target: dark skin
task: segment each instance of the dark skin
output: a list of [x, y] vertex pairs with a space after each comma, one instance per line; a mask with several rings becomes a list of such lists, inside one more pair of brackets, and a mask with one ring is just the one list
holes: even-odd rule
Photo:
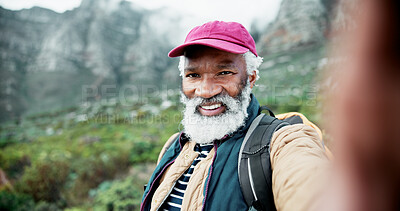
[[336, 151], [335, 157], [337, 172], [333, 177], [339, 185], [334, 184], [333, 190], [337, 189], [333, 199], [338, 198], [340, 200], [331, 202], [332, 210], [355, 211], [361, 211], [400, 210], [400, 132], [399, 128], [400, 110], [400, 56], [399, 52], [400, 20], [398, 0], [381, 0], [379, 1], [359, 1], [356, 8], [352, 9], [351, 4], [344, 3], [345, 9], [350, 12], [352, 24], [358, 27], [343, 28], [341, 36], [346, 38], [337, 54], [341, 56], [346, 55], [346, 62], [337, 67], [338, 75], [339, 87], [331, 98], [334, 114], [328, 122], [332, 125]]
[[[227, 94], [232, 97], [236, 98], [240, 93], [246, 83], [245, 83], [248, 77], [251, 89], [254, 85], [256, 80], [256, 73], [254, 70], [251, 75], [247, 75], [245, 58], [239, 54], [235, 54], [204, 46], [194, 46], [187, 49], [185, 53], [185, 59], [184, 74], [182, 82], [182, 89], [184, 94], [189, 98], [200, 97], [207, 99], [220, 94]], [[222, 103], [216, 102], [211, 103], [207, 103], [199, 106], [198, 110], [202, 115], [209, 116], [213, 116], [221, 114], [227, 109]]]

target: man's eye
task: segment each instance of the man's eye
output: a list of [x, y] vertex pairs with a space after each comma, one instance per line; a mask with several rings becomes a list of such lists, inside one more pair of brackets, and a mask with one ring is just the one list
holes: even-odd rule
[[193, 78], [200, 77], [199, 74], [193, 73], [189, 73], [191, 74], [187, 74], [186, 77], [189, 78]]
[[220, 75], [226, 75], [231, 74], [234, 72], [228, 71], [223, 71], [218, 74]]

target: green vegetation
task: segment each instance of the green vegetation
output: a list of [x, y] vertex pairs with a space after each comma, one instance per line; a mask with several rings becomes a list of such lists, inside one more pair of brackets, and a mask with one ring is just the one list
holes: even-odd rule
[[[137, 166], [145, 162], [155, 162], [164, 142], [172, 134], [177, 132], [181, 116], [177, 104], [164, 109], [151, 110], [147, 109], [151, 104], [159, 102], [149, 102], [146, 106], [139, 104], [127, 106], [109, 103], [105, 105], [99, 103], [48, 113], [28, 117], [19, 122], [2, 125], [0, 131], [0, 168], [5, 172], [14, 188], [0, 188], [0, 208], [7, 210], [55, 210], [59, 209], [86, 210], [94, 206], [98, 210], [107, 210], [114, 198], [122, 200], [115, 204], [115, 208], [125, 206], [124, 210], [136, 210], [140, 205], [140, 201], [144, 185], [150, 173], [139, 180], [134, 176]], [[112, 195], [117, 191], [115, 198], [107, 196]], [[123, 196], [119, 194], [121, 189]]]
[[29, 195], [18, 193], [14, 193], [6, 191], [2, 190], [4, 191], [0, 191], [0, 210], [27, 211], [33, 210], [31, 209], [34, 208], [34, 203], [33, 199]]
[[[140, 166], [135, 166], [136, 174], [129, 177], [123, 179], [110, 182], [108, 181], [101, 183], [98, 188], [92, 191], [91, 193], [94, 199], [93, 206], [94, 210], [104, 210], [104, 208], [116, 210], [137, 210], [140, 208], [140, 204], [143, 190], [143, 186], [144, 184], [140, 178], [140, 172], [144, 171], [147, 168], [143, 165], [138, 165]], [[144, 179], [149, 179], [147, 178], [141, 178]]]

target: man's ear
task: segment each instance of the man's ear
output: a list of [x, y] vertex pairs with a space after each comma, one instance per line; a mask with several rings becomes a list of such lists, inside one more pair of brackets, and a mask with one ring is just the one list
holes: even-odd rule
[[252, 89], [256, 81], [257, 75], [256, 71], [254, 70], [253, 69], [252, 74], [251, 73], [248, 77], [250, 84], [250, 86]]

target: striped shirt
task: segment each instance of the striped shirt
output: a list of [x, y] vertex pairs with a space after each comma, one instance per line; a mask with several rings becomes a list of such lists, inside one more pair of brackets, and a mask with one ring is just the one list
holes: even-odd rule
[[175, 185], [170, 194], [165, 201], [160, 210], [164, 210], [171, 211], [181, 210], [182, 203], [183, 197], [187, 187], [187, 185], [192, 174], [195, 166], [202, 160], [206, 157], [213, 147], [213, 144], [196, 144], [194, 150], [199, 153], [199, 155], [193, 162], [189, 169], [187, 169], [183, 175], [179, 178], [175, 184]]

